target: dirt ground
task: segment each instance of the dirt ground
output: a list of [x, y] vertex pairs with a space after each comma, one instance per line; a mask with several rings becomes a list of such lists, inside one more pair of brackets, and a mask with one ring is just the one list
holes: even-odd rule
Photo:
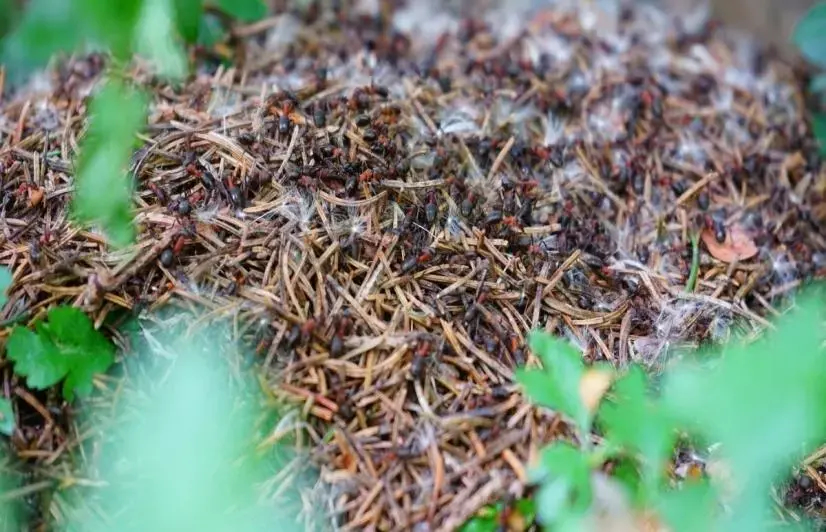
[[[105, 66], [100, 57], [74, 57], [4, 100], [0, 109], [0, 173], [3, 177], [1, 262], [15, 273], [4, 320], [27, 320], [60, 301], [83, 307], [101, 324], [120, 309], [146, 313], [172, 305], [233, 319], [280, 398], [295, 406], [307, 435], [304, 444], [331, 496], [332, 522], [356, 530], [454, 530], [485, 503], [526, 493], [526, 469], [540, 447], [568, 430], [559, 418], [529, 405], [512, 381], [514, 367], [533, 360], [522, 339], [537, 327], [565, 337], [583, 349], [584, 357], [623, 366], [634, 360], [656, 369], [677, 349], [760, 331], [802, 283], [826, 277], [826, 173], [805, 120], [802, 70], [697, 19], [673, 19], [647, 5], [607, 13], [587, 8], [442, 9], [436, 0], [392, 8], [289, 12], [237, 29], [242, 42], [203, 52], [198, 74], [182, 88], [165, 87], [137, 68], [132, 77], [152, 88], [153, 104], [143, 146], [133, 157], [140, 241], [128, 252], [111, 252], [99, 233], [74, 226], [67, 217], [74, 152], [85, 122], [85, 101]], [[77, 438], [70, 409], [48, 394], [16, 395], [23, 430], [12, 444], [39, 472], [66, 459]], [[779, 515], [819, 511], [824, 495], [811, 480], [796, 483]], [[691, 234], [702, 232], [697, 286], [686, 290], [692, 264]], [[45, 194], [34, 206], [21, 191], [33, 187]], [[6, 389], [23, 386], [4, 370]], [[58, 516], [50, 498], [43, 511]], [[60, 411], [59, 423], [44, 415]]]

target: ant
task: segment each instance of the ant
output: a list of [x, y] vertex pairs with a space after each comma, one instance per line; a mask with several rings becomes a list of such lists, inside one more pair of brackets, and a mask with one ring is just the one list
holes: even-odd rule
[[344, 347], [344, 336], [349, 333], [349, 332], [352, 327], [352, 319], [349, 310], [345, 310], [339, 318], [337, 324], [335, 332], [330, 344], [330, 353], [333, 357], [337, 357], [342, 354]]
[[435, 251], [431, 248], [427, 248], [417, 255], [412, 255], [403, 262], [401, 269], [401, 274], [407, 274], [413, 271], [417, 267], [431, 261], [435, 255]]
[[158, 201], [162, 205], [166, 205], [169, 199], [167, 193], [159, 186], [155, 183], [149, 183], [148, 187], [153, 194], [154, 194]]
[[179, 255], [185, 246], [186, 244], [186, 235], [190, 233], [190, 229], [186, 227], [183, 227], [180, 233], [175, 240], [174, 244], [170, 247], [163, 250], [160, 256], [160, 261], [163, 266], [169, 268], [173, 263], [174, 257]]
[[416, 379], [422, 379], [425, 375], [427, 369], [433, 362], [431, 346], [430, 340], [421, 340], [415, 350], [411, 363], [410, 372], [411, 376]]
[[425, 212], [427, 221], [432, 224], [435, 220], [438, 214], [438, 207], [436, 197], [436, 190], [430, 190], [427, 194], [427, 202], [425, 208]]
[[296, 346], [300, 340], [303, 345], [308, 341], [319, 324], [318, 320], [314, 318], [310, 318], [301, 324], [294, 324], [290, 331], [286, 337], [286, 345], [291, 348]]
[[277, 129], [279, 134], [283, 136], [288, 134], [292, 124], [290, 116], [296, 109], [298, 101], [296, 95], [288, 91], [286, 91], [280, 94], [281, 100], [282, 98], [280, 108], [275, 108], [272, 105], [270, 111], [273, 114], [278, 114]]
[[229, 178], [227, 178], [227, 192], [230, 200], [233, 205], [236, 209], [243, 209], [246, 205], [246, 199], [240, 188], [235, 185], [233, 181]]
[[724, 218], [722, 214], [715, 213], [710, 216], [706, 215], [704, 218], [705, 225], [707, 229], [713, 232], [716, 241], [721, 244], [725, 242], [727, 236]]
[[211, 191], [215, 189], [216, 185], [216, 180], [210, 171], [203, 167], [201, 163], [197, 161], [194, 154], [191, 153], [184, 157], [184, 165], [185, 171], [189, 176], [199, 178], [206, 191]]

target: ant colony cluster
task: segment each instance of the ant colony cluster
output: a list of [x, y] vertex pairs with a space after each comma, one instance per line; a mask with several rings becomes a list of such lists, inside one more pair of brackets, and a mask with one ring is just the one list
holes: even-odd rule
[[[434, 529], [454, 523], [484, 480], [516, 485], [508, 452], [522, 460], [538, 435], [511, 384], [513, 369], [532, 358], [523, 341], [529, 330], [540, 327], [572, 341], [592, 361], [660, 363], [673, 350], [755, 330], [803, 282], [826, 275], [826, 180], [815, 140], [802, 117], [801, 71], [700, 18], [675, 21], [647, 4], [604, 10], [601, 2], [555, 2], [538, 10], [529, 0], [486, 11], [476, 2], [411, 1], [407, 2], [320, 2], [332, 9], [294, 8], [261, 25], [244, 26], [244, 65], [207, 65], [178, 93], [170, 88], [155, 90], [147, 146], [135, 155], [132, 167], [140, 196], [141, 252], [132, 266], [146, 281], [118, 283], [119, 298], [153, 304], [177, 294], [193, 304], [207, 300], [215, 313], [235, 313], [238, 331], [254, 338], [257, 354], [280, 376], [279, 390], [301, 404], [331, 477], [349, 479], [340, 485], [340, 518], [358, 528], [368, 521], [365, 508], [376, 509], [385, 529], [406, 529], [428, 518]], [[52, 208], [53, 198], [37, 203], [36, 184], [8, 181], [2, 204], [8, 217], [28, 221], [30, 209]], [[55, 146], [34, 138], [27, 145], [35, 161], [14, 154], [0, 161], [0, 174], [27, 165], [27, 176]], [[52, 257], [47, 222], [56, 216], [36, 218], [29, 234], [45, 235], [31, 244], [31, 257]], [[80, 69], [64, 69], [55, 94], [78, 96]], [[447, 483], [456, 483], [454, 498], [440, 498]]]

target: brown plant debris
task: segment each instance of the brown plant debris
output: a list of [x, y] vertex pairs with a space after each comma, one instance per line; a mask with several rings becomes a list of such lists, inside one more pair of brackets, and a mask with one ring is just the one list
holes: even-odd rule
[[[217, 66], [202, 58], [197, 74], [180, 89], [160, 84], [142, 70], [131, 75], [152, 90], [151, 116], [133, 161], [139, 241], [128, 251], [112, 252], [98, 232], [72, 224], [67, 209], [73, 186], [72, 162], [86, 123], [86, 102], [102, 71], [101, 57], [78, 57], [58, 63], [47, 78], [5, 98], [0, 108], [1, 262], [15, 274], [4, 321], [27, 323], [60, 302], [84, 307], [100, 326], [117, 309], [149, 310], [172, 305], [208, 311], [203, 320], [230, 316], [255, 350], [275, 395], [298, 406], [311, 436], [304, 441], [334, 492], [335, 522], [351, 530], [450, 530], [491, 500], [525, 491], [525, 467], [543, 444], [565, 433], [565, 423], [527, 404], [512, 382], [513, 368], [531, 357], [522, 340], [530, 329], [541, 328], [571, 339], [589, 360], [659, 365], [670, 346], [688, 346], [762, 328], [796, 286], [826, 273], [826, 239], [822, 222], [826, 174], [805, 121], [799, 82], [792, 67], [706, 23], [678, 26], [649, 6], [596, 17], [588, 10], [483, 9], [427, 2], [383, 2], [376, 13], [357, 8], [284, 12], [256, 24], [235, 28], [245, 47], [244, 65]], [[3, 391], [19, 390], [17, 448], [30, 462], [51, 463], [78, 439], [56, 397], [27, 393], [6, 365]], [[734, 259], [702, 252], [696, 290], [686, 294], [693, 231], [714, 226], [748, 232], [747, 249]]]

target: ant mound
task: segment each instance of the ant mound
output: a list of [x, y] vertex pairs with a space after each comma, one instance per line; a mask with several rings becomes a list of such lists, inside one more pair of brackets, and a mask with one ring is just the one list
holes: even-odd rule
[[[182, 87], [165, 86], [140, 69], [132, 75], [151, 89], [150, 117], [132, 161], [139, 242], [126, 251], [112, 251], [98, 232], [74, 225], [68, 214], [75, 148], [86, 123], [86, 99], [102, 75], [103, 57], [80, 57], [59, 63], [46, 78], [7, 99], [0, 109], [3, 258], [16, 277], [4, 318], [59, 302], [81, 305], [100, 324], [111, 312], [177, 305], [206, 309], [216, 318], [232, 317], [282, 399], [301, 408], [312, 456], [335, 493], [336, 522], [357, 528], [451, 530], [490, 501], [525, 492], [530, 454], [565, 431], [565, 424], [528, 405], [513, 383], [513, 369], [532, 358], [523, 343], [526, 332], [539, 327], [570, 339], [590, 361], [659, 366], [677, 349], [760, 329], [804, 281], [826, 277], [826, 174], [804, 114], [801, 71], [703, 21], [678, 26], [650, 5], [610, 14], [581, 8], [475, 10], [417, 1], [393, 10], [294, 11], [234, 31], [241, 38], [199, 51], [198, 70]], [[33, 438], [26, 449], [58, 447], [61, 438]]]

